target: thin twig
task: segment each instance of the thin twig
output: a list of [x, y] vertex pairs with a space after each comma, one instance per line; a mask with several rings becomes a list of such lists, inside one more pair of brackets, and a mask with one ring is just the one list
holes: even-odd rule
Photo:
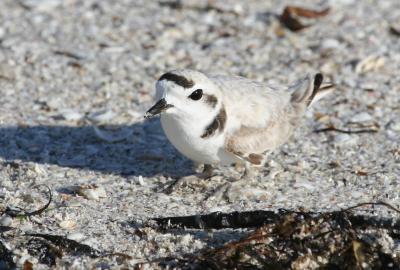
[[331, 132], [336, 132], [348, 134], [352, 134], [369, 133], [376, 133], [379, 131], [376, 129], [368, 129], [350, 130], [351, 129], [346, 130], [337, 128], [333, 126], [329, 126], [329, 127], [318, 129], [317, 129], [313, 131], [314, 133]]
[[390, 34], [397, 36], [400, 36], [400, 29], [393, 26], [390, 26], [389, 29]]
[[100, 258], [109, 257], [119, 257], [123, 259], [124, 260], [130, 260], [132, 259], [132, 255], [131, 257], [130, 255], [119, 252], [115, 252], [111, 253], [107, 253], [103, 254], [100, 256], [99, 256]]
[[82, 60], [84, 57], [75, 53], [69, 51], [59, 50], [53, 50], [54, 54], [58, 55], [62, 55], [67, 57], [72, 58], [76, 60]]
[[[4, 212], [4, 213], [13, 218], [21, 218], [30, 217], [41, 214], [48, 208], [52, 201], [52, 193], [50, 187], [46, 186], [48, 185], [43, 185], [44, 186], [48, 189], [48, 196], [49, 198], [47, 203], [42, 207], [37, 210], [31, 211], [33, 212], [28, 212], [22, 209], [21, 211], [17, 211], [13, 210], [8, 207], [6, 209]], [[41, 185], [38, 185], [33, 188], [41, 186], [43, 186]]]
[[349, 212], [347, 211], [353, 210], [360, 207], [368, 205], [379, 205], [384, 206], [400, 214], [400, 209], [397, 208], [388, 203], [380, 201], [376, 202], [367, 202], [358, 204], [342, 210], [339, 212]]

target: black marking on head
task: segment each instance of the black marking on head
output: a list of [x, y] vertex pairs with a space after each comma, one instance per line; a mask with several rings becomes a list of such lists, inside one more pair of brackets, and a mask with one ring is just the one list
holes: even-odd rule
[[194, 86], [194, 82], [191, 80], [189, 80], [183, 76], [179, 75], [169, 72], [168, 72], [164, 74], [159, 78], [159, 81], [164, 80], [172, 81], [173, 82], [180, 86], [184, 87], [185, 88], [190, 88]]
[[212, 95], [205, 95], [206, 99], [205, 97], [205, 102], [213, 108], [215, 108], [218, 102], [218, 100], [216, 96]]
[[222, 132], [224, 130], [227, 118], [226, 110], [225, 110], [224, 106], [222, 106], [219, 112], [213, 120], [206, 128], [204, 132], [201, 136], [201, 138], [206, 138], [211, 136], [215, 134], [217, 130], [220, 132]]

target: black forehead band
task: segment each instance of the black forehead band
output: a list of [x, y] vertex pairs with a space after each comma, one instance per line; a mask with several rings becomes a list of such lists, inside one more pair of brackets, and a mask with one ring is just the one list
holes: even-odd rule
[[163, 74], [159, 79], [159, 81], [164, 80], [172, 81], [173, 82], [180, 86], [184, 87], [185, 88], [190, 88], [194, 86], [194, 82], [191, 80], [189, 80], [183, 76], [168, 72], [168, 73]]

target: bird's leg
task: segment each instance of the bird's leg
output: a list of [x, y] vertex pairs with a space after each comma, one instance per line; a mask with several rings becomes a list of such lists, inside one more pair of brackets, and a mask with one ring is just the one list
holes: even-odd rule
[[214, 170], [212, 166], [213, 165], [208, 164], [204, 164], [203, 170], [201, 174], [199, 175], [202, 177], [198, 177], [204, 179], [208, 179], [212, 177], [213, 176], [213, 172]]
[[[228, 199], [229, 201], [229, 194], [227, 194], [233, 190], [233, 189], [237, 189], [241, 186], [247, 184], [255, 179], [258, 173], [258, 168], [253, 166], [250, 162], [245, 162], [244, 165], [244, 171], [242, 175], [238, 178], [230, 178], [231, 182], [227, 182], [223, 184], [216, 188], [216, 189], [211, 195], [207, 196], [205, 200], [211, 199], [218, 200], [218, 201], [224, 198]], [[242, 165], [244, 164], [240, 164], [238, 165]]]
[[210, 179], [213, 175], [213, 169], [212, 165], [208, 164], [204, 164], [203, 172], [192, 175], [186, 176], [179, 178], [166, 188], [164, 190], [165, 193], [169, 194], [175, 191], [180, 187], [183, 186], [188, 186], [190, 183], [201, 180], [205, 180]]
[[249, 180], [253, 179], [256, 175], [256, 173], [255, 168], [251, 167], [250, 163], [248, 162], [245, 163], [245, 168], [240, 180]]

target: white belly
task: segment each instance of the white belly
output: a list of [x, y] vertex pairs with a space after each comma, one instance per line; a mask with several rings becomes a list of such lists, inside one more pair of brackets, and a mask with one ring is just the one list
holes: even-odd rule
[[231, 164], [238, 161], [236, 157], [228, 152], [224, 148], [224, 138], [223, 133], [208, 137], [209, 138], [200, 138], [204, 131], [204, 126], [199, 123], [184, 123], [168, 115], [161, 115], [161, 123], [166, 136], [176, 149], [188, 158], [198, 163], [211, 164]]

